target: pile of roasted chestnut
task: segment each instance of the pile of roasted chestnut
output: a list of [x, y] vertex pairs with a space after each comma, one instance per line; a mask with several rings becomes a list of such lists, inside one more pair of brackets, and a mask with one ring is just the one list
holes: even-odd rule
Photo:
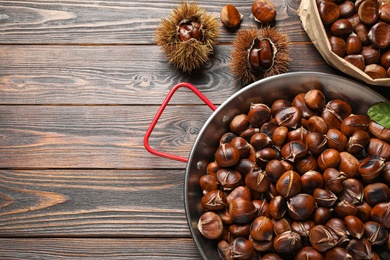
[[369, 75], [372, 79], [385, 78], [390, 77], [390, 2], [386, 0], [317, 0], [317, 5], [320, 17], [324, 25], [327, 32], [332, 51]]
[[390, 242], [389, 238], [390, 224], [390, 129], [385, 128], [371, 120], [367, 115], [353, 113], [351, 105], [341, 99], [327, 100], [322, 91], [313, 89], [305, 93], [297, 94], [292, 101], [282, 99], [276, 100], [269, 106], [260, 103], [251, 105], [247, 113], [237, 115], [230, 121], [230, 131], [223, 134], [215, 153], [215, 160], [207, 165], [207, 174], [201, 176], [199, 183], [204, 195], [201, 200], [204, 211], [198, 222], [198, 229], [203, 236], [217, 242], [216, 249], [222, 259], [390, 259]]

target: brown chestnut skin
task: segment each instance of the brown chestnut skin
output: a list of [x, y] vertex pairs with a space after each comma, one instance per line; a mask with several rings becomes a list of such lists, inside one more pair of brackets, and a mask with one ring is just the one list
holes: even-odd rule
[[379, 63], [380, 57], [380, 50], [371, 45], [367, 45], [362, 47], [362, 50], [360, 54], [363, 55], [365, 63], [365, 65]]
[[260, 170], [256, 170], [258, 171], [253, 171], [247, 174], [245, 178], [245, 183], [250, 189], [260, 193], [268, 191], [271, 181], [270, 179], [265, 172], [266, 171]]
[[345, 56], [344, 59], [345, 60], [356, 67], [357, 68], [363, 71], [365, 71], [364, 70], [366, 66], [364, 56], [360, 54], [349, 54]]
[[317, 89], [312, 89], [305, 93], [304, 99], [305, 103], [313, 110], [316, 111], [322, 111], [325, 105], [325, 96], [322, 91], [321, 91]]
[[303, 193], [304, 192], [310, 194], [312, 194], [317, 188], [321, 188], [324, 186], [324, 182], [322, 174], [317, 171], [312, 170], [305, 173], [301, 176], [302, 186]]
[[231, 216], [234, 222], [238, 224], [244, 224], [248, 223], [252, 220], [257, 216], [257, 210], [256, 208], [250, 200], [246, 200], [242, 198], [238, 197], [237, 197], [230, 203], [229, 208], [229, 213]]
[[321, 207], [317, 207], [314, 212], [314, 217], [313, 217], [315, 224], [319, 225], [320, 224], [325, 224], [331, 217], [332, 219], [333, 213], [333, 208]]
[[280, 219], [284, 217], [287, 211], [287, 202], [285, 198], [279, 195], [272, 198], [269, 203], [270, 211], [271, 216], [275, 219]]
[[321, 19], [324, 24], [330, 24], [337, 20], [340, 16], [340, 10], [337, 4], [334, 3], [329, 1], [330, 2], [326, 2], [324, 1], [319, 4], [318, 8], [320, 16]]
[[271, 112], [272, 116], [275, 116], [278, 112], [287, 107], [292, 106], [292, 103], [290, 101], [283, 99], [279, 99], [275, 101], [274, 101], [271, 106]]
[[[370, 65], [366, 65], [364, 69], [364, 72], [368, 75], [373, 79], [377, 79], [386, 78], [387, 76], [387, 71], [381, 66], [377, 64], [368, 64]], [[390, 31], [389, 29], [389, 33], [390, 35]]]
[[355, 4], [351, 1], [348, 0], [344, 1], [339, 4], [338, 4], [340, 11], [340, 16], [343, 17], [348, 17], [352, 16], [355, 12]]
[[387, 70], [389, 67], [390, 69], [390, 50], [388, 50], [382, 53], [381, 54], [379, 64]]
[[227, 204], [226, 199], [226, 195], [220, 190], [213, 190], [211, 191], [210, 191], [203, 196], [201, 200], [201, 203], [204, 209], [212, 211], [215, 211], [224, 209]]
[[373, 245], [381, 245], [385, 244], [388, 240], [388, 230], [383, 226], [379, 223], [374, 221], [369, 221], [364, 224], [364, 233], [368, 241]]
[[276, 11], [275, 7], [272, 2], [271, 2], [267, 0], [257, 0], [253, 3], [252, 8], [252, 13], [256, 20], [260, 23], [266, 24], [273, 23], [275, 20], [276, 15]]
[[281, 195], [286, 198], [288, 198], [296, 195], [300, 193], [302, 189], [302, 183], [300, 175], [296, 172], [292, 170], [288, 171], [286, 171], [279, 179], [276, 184], [276, 189], [280, 195]]
[[370, 155], [377, 155], [384, 159], [385, 160], [389, 160], [390, 158], [390, 144], [378, 138], [370, 138], [369, 142], [366, 148], [367, 153]]
[[265, 199], [254, 199], [256, 200], [252, 200], [252, 202], [256, 208], [257, 210], [257, 216], [265, 216], [269, 218], [271, 218], [270, 210], [270, 206], [267, 200]]
[[325, 252], [330, 249], [334, 247], [338, 244], [339, 240], [339, 236], [333, 231], [328, 227], [324, 225], [315, 225], [310, 231], [309, 237], [311, 245], [312, 245], [314, 249], [320, 252]]
[[339, 171], [335, 168], [327, 168], [323, 173], [323, 175], [325, 186], [327, 189], [335, 193], [337, 193], [341, 192], [343, 188], [343, 184], [344, 180], [346, 180], [347, 177], [346, 176], [344, 173]]
[[368, 34], [368, 37], [372, 45], [377, 48], [383, 49], [387, 48], [390, 44], [390, 25], [386, 23], [382, 22], [379, 22], [374, 25], [371, 28]]
[[328, 148], [327, 144], [327, 140], [325, 136], [325, 135], [322, 134], [317, 132], [311, 132], [307, 134], [305, 141], [308, 148], [312, 154], [317, 155], [321, 153], [326, 149]]
[[309, 260], [323, 260], [324, 258], [324, 256], [313, 248], [314, 247], [307, 246], [305, 247], [304, 247], [299, 251], [297, 253], [294, 258], [296, 260], [304, 259]]
[[381, 202], [383, 203], [379, 203], [374, 206], [371, 211], [371, 216], [373, 220], [381, 224], [386, 228], [390, 228], [390, 203], [388, 202]]
[[343, 134], [340, 130], [336, 129], [329, 129], [326, 134], [327, 142], [327, 144], [329, 148], [333, 148], [340, 152], [345, 150], [346, 147], [348, 142], [348, 139], [345, 134]]
[[240, 197], [246, 200], [251, 200], [251, 193], [249, 188], [245, 186], [238, 186], [229, 193], [226, 198], [227, 204], [230, 204], [235, 198]]
[[230, 128], [233, 133], [238, 134], [242, 133], [244, 131], [249, 128], [250, 124], [248, 118], [249, 117], [245, 114], [239, 114], [234, 117], [230, 123]]
[[362, 183], [358, 180], [354, 178], [347, 178], [342, 183], [343, 187], [342, 191], [338, 194], [338, 199], [347, 201], [356, 205], [362, 203], [364, 196], [364, 187]]
[[233, 224], [229, 226], [229, 229], [230, 235], [234, 237], [234, 238], [241, 237], [248, 237], [250, 233], [250, 229], [251, 225], [249, 224]]
[[340, 36], [349, 35], [353, 30], [352, 24], [346, 19], [339, 19], [332, 23], [332, 24], [330, 29], [333, 35], [338, 36]]
[[353, 259], [371, 259], [372, 251], [371, 245], [369, 241], [365, 238], [361, 238], [361, 239], [351, 239], [346, 248], [346, 249], [351, 255]]
[[362, 43], [360, 39], [355, 33], [351, 33], [346, 39], [345, 41], [346, 45], [346, 54], [349, 55], [354, 54], [358, 54], [361, 52], [363, 44]]
[[241, 14], [240, 14], [235, 6], [231, 4], [226, 4], [222, 9], [220, 15], [221, 22], [227, 27], [230, 28], [235, 28], [239, 26], [241, 22]]
[[348, 229], [347, 231], [347, 226], [344, 220], [341, 220], [343, 219], [333, 217], [327, 221], [325, 225], [331, 229], [333, 231], [339, 236], [341, 241], [339, 242], [344, 242], [349, 240], [348, 237], [350, 235]]
[[217, 213], [210, 211], [201, 215], [198, 222], [197, 227], [201, 234], [205, 237], [209, 239], [215, 239], [220, 238], [223, 232], [223, 224], [221, 219]]
[[336, 202], [338, 198], [332, 191], [325, 189], [320, 188], [316, 188], [313, 193], [313, 196], [318, 206], [325, 207], [329, 207], [333, 206]]
[[364, 1], [359, 5], [358, 10], [358, 14], [361, 21], [362, 22], [367, 25], [372, 25], [378, 20], [379, 16], [379, 7], [377, 1], [371, 0], [366, 0], [368, 1]]
[[270, 137], [264, 133], [255, 133], [250, 139], [250, 143], [253, 147], [255, 150], [259, 150], [263, 148], [270, 147], [272, 146], [272, 141]]
[[294, 253], [298, 251], [302, 248], [302, 244], [301, 237], [296, 233], [292, 231], [287, 231], [275, 237], [273, 244], [275, 251], [279, 253], [288, 253], [286, 254]]
[[340, 37], [331, 35], [328, 39], [331, 47], [332, 52], [333, 52], [340, 57], [344, 57], [344, 56], [346, 52], [346, 44], [344, 39]]
[[371, 120], [370, 119], [367, 115], [360, 114], [358, 115], [353, 114], [349, 116], [345, 118], [344, 118], [340, 126], [340, 131], [345, 135], [348, 137], [358, 130], [362, 130], [366, 131], [368, 128], [369, 124]]
[[333, 247], [333, 248], [326, 252], [325, 259], [334, 260], [350, 260], [354, 259], [352, 257], [345, 248], [341, 247]]
[[358, 20], [358, 25], [357, 23], [354, 27], [354, 31], [364, 45], [366, 46], [370, 44], [370, 41], [368, 37], [368, 34], [370, 27], [360, 22], [360, 19], [356, 19]]
[[371, 181], [378, 177], [385, 165], [384, 162], [386, 161], [378, 155], [371, 155], [362, 160], [359, 166], [359, 172], [362, 178], [367, 181]]
[[199, 183], [202, 190], [203, 194], [205, 194], [210, 191], [213, 190], [217, 190], [218, 188], [218, 184], [216, 178], [210, 175], [204, 175], [200, 177]]
[[290, 107], [286, 107], [278, 112], [275, 116], [276, 122], [279, 126], [285, 126], [290, 129], [294, 129], [297, 128], [300, 122], [302, 115], [302, 114], [301, 110], [294, 106], [288, 106]]
[[235, 238], [230, 245], [231, 251], [232, 256], [234, 256], [234, 259], [251, 259], [252, 255], [253, 257], [254, 250], [253, 243], [250, 241], [242, 237], [237, 237], [239, 238]]
[[334, 209], [335, 214], [340, 218], [344, 218], [349, 215], [356, 216], [358, 211], [355, 205], [347, 201], [343, 200], [336, 204], [335, 208]]
[[364, 202], [356, 206], [357, 210], [357, 217], [363, 221], [364, 222], [366, 222], [372, 220], [371, 216], [371, 212], [372, 208], [367, 202], [363, 201]]
[[303, 220], [307, 218], [312, 214], [314, 210], [316, 205], [314, 197], [311, 195], [302, 193], [294, 196], [288, 199], [287, 203], [288, 213], [291, 218], [295, 220]]
[[346, 151], [352, 154], [356, 154], [363, 150], [367, 145], [369, 142], [370, 136], [368, 133], [368, 132], [361, 130], [357, 130], [357, 131], [353, 133], [351, 137], [349, 137], [346, 149]]
[[222, 167], [227, 167], [232, 166], [238, 162], [240, 158], [240, 153], [238, 149], [230, 144], [221, 144], [218, 148], [215, 154], [215, 159], [219, 166]]
[[329, 168], [336, 168], [339, 164], [341, 160], [341, 158], [338, 150], [331, 148], [329, 148], [325, 150], [319, 155], [317, 160], [318, 166], [321, 170], [325, 170]]
[[328, 127], [324, 119], [319, 116], [312, 116], [308, 119], [307, 124], [307, 129], [311, 132], [317, 132], [324, 135], [325, 134], [327, 133], [328, 129]]
[[268, 218], [264, 216], [260, 216], [253, 220], [250, 230], [250, 234], [253, 239], [259, 241], [272, 241], [273, 235], [273, 224], [270, 218]]
[[390, 189], [387, 184], [381, 183], [371, 183], [373, 184], [368, 184], [364, 189], [364, 194], [365, 200], [370, 206], [374, 206], [379, 203], [384, 202], [388, 202], [390, 199]]
[[390, 129], [388, 128], [386, 128], [379, 124], [374, 121], [370, 121], [368, 128], [369, 128], [370, 133], [372, 133], [377, 138], [387, 142], [390, 142]]
[[222, 168], [220, 169], [219, 169], [216, 175], [216, 178], [218, 182], [222, 187], [223, 190], [225, 191], [229, 191], [235, 188], [240, 185], [241, 185], [242, 181], [242, 177], [240, 173], [236, 171], [232, 170], [228, 170], [227, 168]]
[[316, 158], [310, 154], [309, 154], [305, 156], [305, 157], [297, 159], [295, 163], [295, 169], [299, 174], [303, 174], [309, 171], [313, 171], [317, 170], [318, 167]]
[[275, 235], [278, 235], [283, 233], [287, 231], [291, 231], [292, 230], [291, 228], [290, 221], [286, 218], [283, 218], [279, 219], [272, 219], [273, 227]]
[[272, 183], [276, 183], [277, 181], [287, 170], [281, 161], [276, 159], [272, 159], [274, 160], [269, 161], [266, 166], [265, 169], [267, 175], [270, 179]]
[[250, 144], [242, 137], [236, 136], [238, 137], [233, 138], [231, 142], [229, 143], [233, 146], [238, 149], [240, 156], [240, 158], [246, 158], [249, 156], [250, 150]]
[[272, 253], [269, 253], [264, 255], [260, 258], [263, 260], [281, 260], [283, 259], [276, 254]]
[[252, 103], [250, 106], [250, 108], [248, 114], [248, 120], [251, 126], [255, 127], [259, 127], [260, 126], [267, 121], [268, 121], [271, 115], [271, 110], [267, 105], [260, 103]]
[[292, 102], [293, 104], [293, 106], [297, 107], [302, 113], [302, 118], [306, 118], [306, 119], [316, 114], [315, 113], [310, 107], [309, 107], [305, 101], [305, 93], [300, 93], [295, 96]]
[[284, 159], [290, 161], [290, 162], [294, 162], [297, 159], [305, 157], [308, 153], [308, 148], [305, 143], [298, 141], [290, 141], [283, 146], [281, 150], [281, 154]]
[[354, 216], [346, 216], [344, 219], [345, 222], [349, 233], [352, 236], [358, 239], [360, 239], [364, 234], [364, 224], [358, 217]]

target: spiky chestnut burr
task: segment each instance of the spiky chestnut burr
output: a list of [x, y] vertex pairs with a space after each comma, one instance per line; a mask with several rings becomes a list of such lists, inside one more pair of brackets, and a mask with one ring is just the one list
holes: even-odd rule
[[290, 59], [289, 54], [289, 41], [287, 35], [279, 31], [274, 27], [269, 26], [258, 29], [243, 29], [238, 32], [233, 44], [231, 64], [231, 71], [243, 84], [247, 84], [269, 76], [283, 73], [288, 71], [289, 63]]
[[186, 72], [190, 72], [201, 67], [209, 60], [209, 56], [213, 53], [213, 46], [216, 44], [219, 33], [219, 21], [213, 16], [200, 7], [195, 3], [182, 2], [178, 7], [173, 10], [170, 16], [162, 20], [156, 31], [156, 43], [166, 55], [168, 60], [175, 68]]

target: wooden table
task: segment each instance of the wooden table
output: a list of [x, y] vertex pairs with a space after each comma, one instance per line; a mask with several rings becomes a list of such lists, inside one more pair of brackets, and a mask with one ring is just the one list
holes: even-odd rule
[[[161, 19], [169, 15], [179, 1], [166, 2], [148, 0], [126, 1], [107, 0], [19, 1], [2, 0], [0, 6], [0, 259], [110, 258], [117, 259], [200, 259], [187, 225], [183, 202], [185, 163], [160, 158], [148, 153], [143, 146], [144, 134], [156, 111], [171, 87], [181, 81], [192, 82], [217, 106], [244, 86], [236, 81], [229, 68], [231, 44], [236, 34], [223, 29], [211, 63], [203, 70], [188, 75], [178, 71], [166, 62], [164, 55], [154, 41], [154, 32]], [[197, 134], [212, 111], [192, 94], [183, 89], [173, 98], [151, 137], [151, 144], [154, 148], [187, 157]], [[278, 13], [276, 26], [290, 37], [291, 71], [317, 71], [342, 75], [326, 64], [302, 29], [297, 11], [299, 4], [298, 0], [274, 0]], [[251, 16], [251, 1], [239, 1], [234, 4], [244, 16], [241, 28], [257, 27]], [[225, 2], [201, 0], [197, 2], [208, 11], [218, 15]], [[372, 87], [389, 99], [388, 87]]]

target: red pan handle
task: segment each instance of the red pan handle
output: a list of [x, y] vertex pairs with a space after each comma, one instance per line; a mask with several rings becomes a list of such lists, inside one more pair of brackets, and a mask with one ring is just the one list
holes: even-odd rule
[[188, 158], [154, 150], [149, 144], [149, 138], [154, 128], [158, 121], [173, 95], [179, 88], [185, 87], [189, 89], [193, 92], [206, 104], [215, 112], [216, 108], [212, 102], [205, 96], [194, 86], [188, 83], [182, 82], [174, 86], [169, 92], [160, 107], [148, 128], [144, 137], [144, 146], [146, 150], [155, 155], [166, 158], [170, 159], [184, 162], [188, 163]]

